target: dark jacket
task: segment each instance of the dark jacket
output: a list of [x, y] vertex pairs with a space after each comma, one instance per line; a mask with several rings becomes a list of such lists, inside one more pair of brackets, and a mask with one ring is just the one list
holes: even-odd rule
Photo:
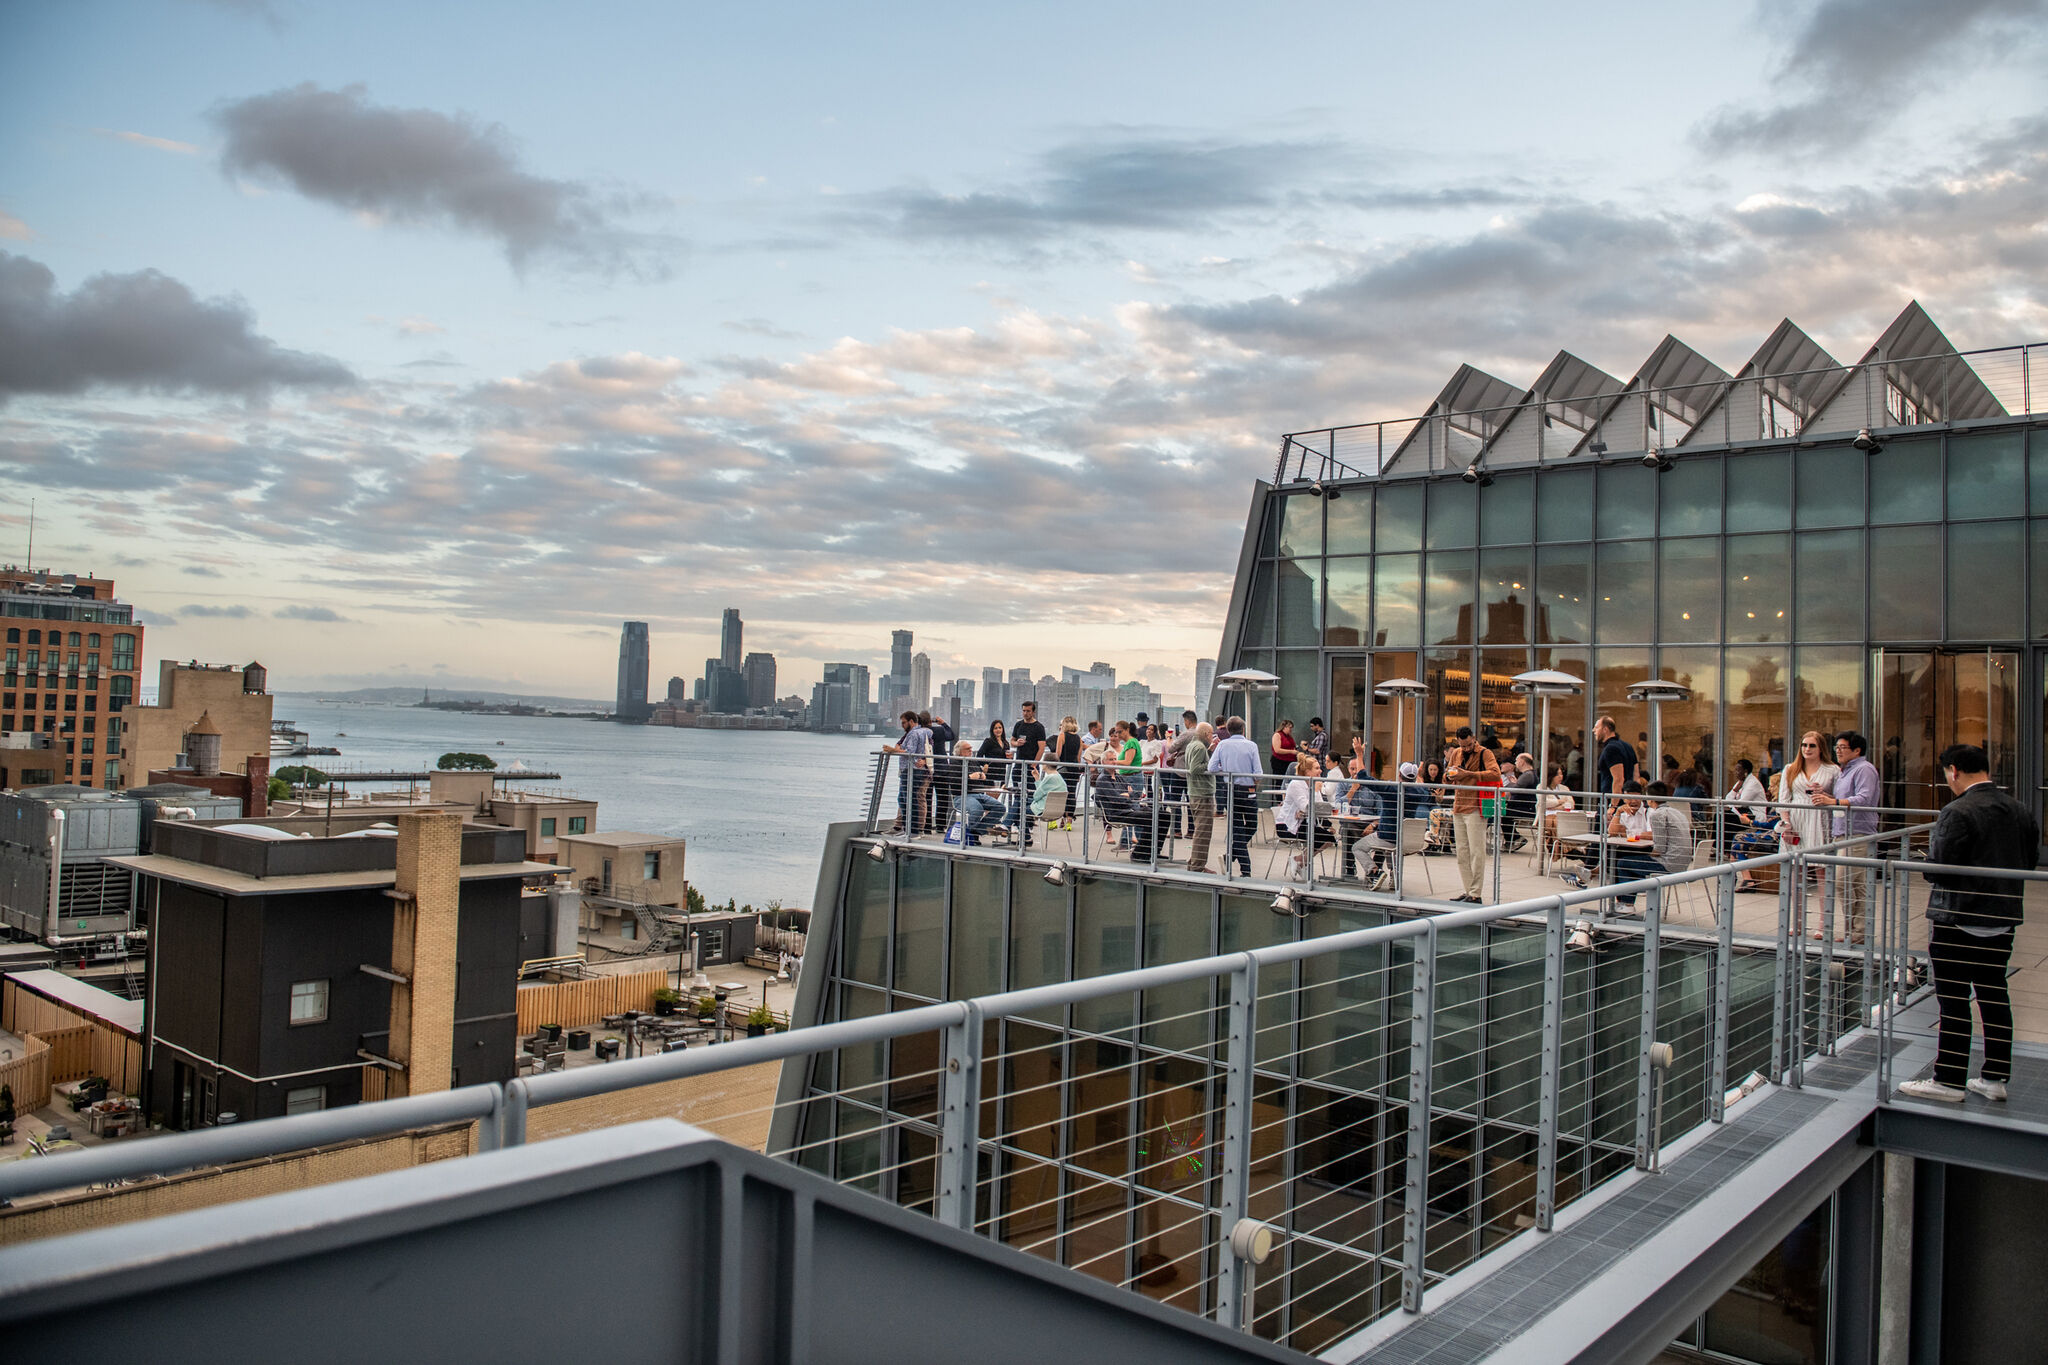
[[[2037, 820], [2021, 803], [1988, 781], [1970, 787], [1943, 808], [1930, 841], [1929, 859], [1931, 863], [2027, 870], [2036, 868], [2040, 837]], [[1936, 888], [1930, 897], [1928, 918], [1931, 923], [1980, 928], [1998, 928], [2019, 923], [2023, 915], [2024, 881], [1930, 872], [1924, 876]]]

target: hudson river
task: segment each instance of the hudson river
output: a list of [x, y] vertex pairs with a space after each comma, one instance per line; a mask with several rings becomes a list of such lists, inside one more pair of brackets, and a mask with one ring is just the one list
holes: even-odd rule
[[279, 693], [273, 714], [307, 732], [311, 745], [338, 747], [342, 755], [291, 760], [332, 771], [430, 768], [445, 751], [488, 753], [502, 770], [520, 761], [529, 769], [560, 772], [560, 781], [512, 783], [597, 801], [597, 829], [679, 835], [687, 840], [685, 869], [689, 882], [714, 904], [732, 899], [760, 907], [772, 898], [793, 909], [812, 906], [826, 823], [857, 818], [864, 810], [866, 776], [880, 737], [678, 729], [559, 718], [473, 715], [418, 708], [319, 701], [314, 694]]

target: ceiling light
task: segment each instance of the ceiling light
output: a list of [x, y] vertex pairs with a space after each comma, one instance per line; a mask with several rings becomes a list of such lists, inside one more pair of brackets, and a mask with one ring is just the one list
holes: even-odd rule
[[1878, 453], [1883, 447], [1881, 442], [1873, 434], [1869, 428], [1864, 428], [1859, 430], [1852, 443], [1855, 449], [1872, 454]]

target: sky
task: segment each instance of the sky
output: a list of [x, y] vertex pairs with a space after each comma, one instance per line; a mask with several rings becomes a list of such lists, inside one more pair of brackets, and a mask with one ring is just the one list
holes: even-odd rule
[[1625, 379], [1669, 332], [1733, 371], [1787, 315], [1847, 361], [1916, 297], [1962, 349], [2048, 340], [2048, 0], [1785, 0], [1762, 6], [1288, 4], [587, 5], [84, 1], [6, 7], [0, 97], [0, 561], [24, 558], [33, 501], [36, 565], [112, 576], [143, 615], [148, 656], [265, 662], [281, 690], [396, 684], [609, 697], [622, 618], [651, 622], [654, 678], [699, 676], [728, 605], [801, 695], [829, 660], [886, 668], [889, 630], [912, 628], [938, 679], [1105, 660], [1172, 697], [1217, 648], [1253, 481], [1270, 475], [1282, 432], [1419, 413], [1462, 361], [1526, 385], [1561, 347]]

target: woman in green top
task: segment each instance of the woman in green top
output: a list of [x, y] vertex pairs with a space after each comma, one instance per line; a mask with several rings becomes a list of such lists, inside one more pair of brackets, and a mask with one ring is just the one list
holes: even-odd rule
[[1117, 772], [1127, 776], [1137, 772], [1142, 765], [1142, 747], [1134, 736], [1131, 723], [1126, 721], [1118, 721], [1112, 733], [1118, 747]]

